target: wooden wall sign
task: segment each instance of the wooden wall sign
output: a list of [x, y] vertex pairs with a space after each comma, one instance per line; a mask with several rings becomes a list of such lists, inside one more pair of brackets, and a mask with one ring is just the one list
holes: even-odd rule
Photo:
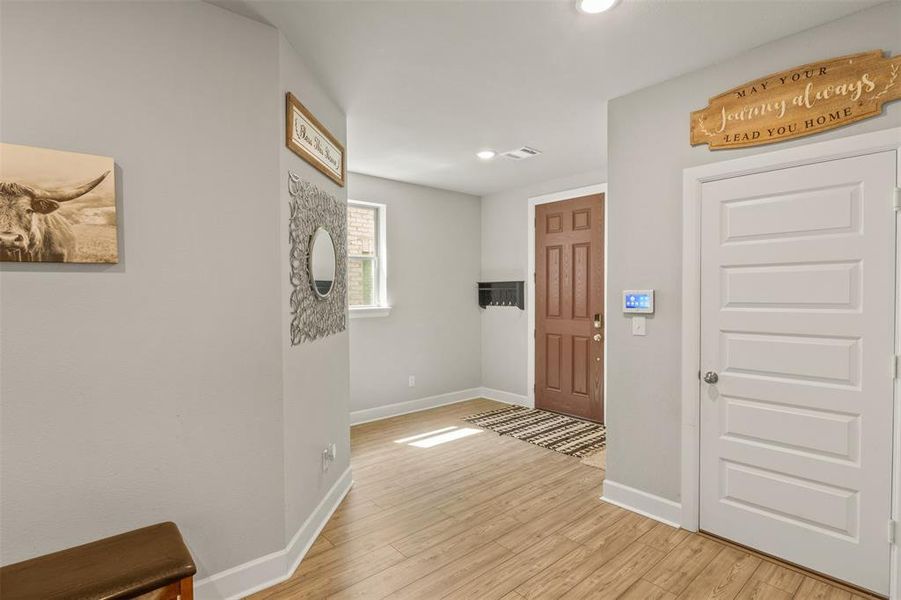
[[345, 151], [342, 145], [312, 114], [294, 95], [288, 92], [286, 96], [286, 145], [295, 153], [331, 179], [341, 187], [345, 186], [346, 166]]
[[711, 98], [707, 107], [691, 113], [691, 145], [708, 144], [711, 149], [737, 148], [766, 144], [800, 137], [828, 130], [881, 114], [883, 103], [901, 99], [901, 56], [886, 58], [880, 49], [869, 52], [846, 56], [801, 66], [750, 82]]

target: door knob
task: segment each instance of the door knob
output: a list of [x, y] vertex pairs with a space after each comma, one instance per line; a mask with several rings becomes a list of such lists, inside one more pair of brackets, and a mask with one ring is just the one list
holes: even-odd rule
[[703, 379], [705, 382], [712, 385], [717, 383], [719, 378], [717, 372], [709, 371], [704, 374]]
[[593, 335], [593, 337], [594, 341], [599, 342], [603, 339], [602, 338], [601, 334], [597, 333]]

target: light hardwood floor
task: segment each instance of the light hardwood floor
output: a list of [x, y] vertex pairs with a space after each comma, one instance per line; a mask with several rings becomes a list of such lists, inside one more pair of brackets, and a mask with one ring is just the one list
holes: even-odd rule
[[604, 471], [580, 464], [580, 460], [486, 431], [423, 449], [396, 441], [450, 427], [472, 427], [460, 417], [501, 406], [489, 400], [475, 400], [353, 427], [351, 437], [354, 486], [290, 580], [251, 596], [254, 600], [334, 598], [436, 600], [440, 598], [477, 600], [572, 599], [799, 599], [847, 600], [865, 598], [800, 571], [703, 536], [676, 529], [600, 501]]

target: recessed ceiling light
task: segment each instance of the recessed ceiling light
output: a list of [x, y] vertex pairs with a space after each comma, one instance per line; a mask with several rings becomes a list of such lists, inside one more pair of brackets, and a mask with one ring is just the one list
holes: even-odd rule
[[576, 5], [579, 11], [588, 14], [596, 14], [609, 10], [618, 4], [620, 0], [577, 0]]
[[492, 150], [484, 150], [477, 153], [477, 157], [482, 160], [490, 160], [496, 156], [496, 152]]

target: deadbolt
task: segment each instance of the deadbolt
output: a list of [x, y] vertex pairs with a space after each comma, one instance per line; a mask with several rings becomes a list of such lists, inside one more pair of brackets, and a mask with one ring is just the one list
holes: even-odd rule
[[719, 378], [717, 372], [709, 371], [704, 374], [703, 379], [705, 382], [712, 385], [717, 383]]

